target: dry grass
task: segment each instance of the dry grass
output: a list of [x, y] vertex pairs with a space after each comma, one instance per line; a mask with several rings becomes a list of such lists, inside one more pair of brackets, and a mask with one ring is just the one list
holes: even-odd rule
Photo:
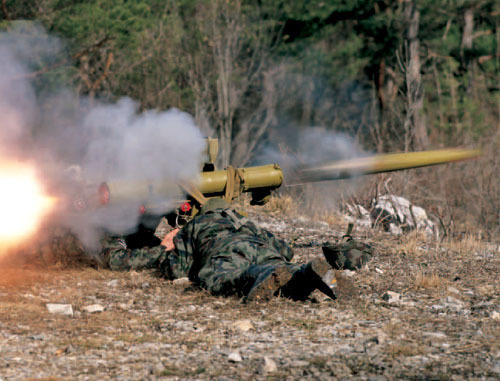
[[469, 233], [464, 235], [459, 239], [450, 240], [443, 245], [453, 251], [454, 251], [463, 255], [469, 255], [477, 252], [486, 250], [486, 244], [484, 240], [480, 239], [477, 234]]
[[441, 290], [445, 289], [449, 282], [445, 279], [439, 276], [434, 273], [427, 273], [420, 271], [415, 275], [414, 286], [415, 289], [428, 289]]
[[291, 196], [285, 195], [276, 195], [272, 194], [270, 198], [269, 202], [265, 204], [263, 209], [268, 212], [275, 213], [279, 213], [280, 215], [291, 216], [295, 215], [297, 212], [297, 203], [293, 200]]
[[424, 348], [414, 343], [399, 342], [399, 343], [390, 344], [385, 347], [385, 352], [392, 357], [409, 356], [423, 355], [425, 352]]

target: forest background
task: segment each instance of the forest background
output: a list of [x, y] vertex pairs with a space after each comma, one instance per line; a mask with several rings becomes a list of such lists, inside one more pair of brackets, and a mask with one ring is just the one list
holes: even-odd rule
[[27, 20], [44, 28], [64, 42], [64, 53], [41, 61], [30, 76], [42, 97], [64, 84], [79, 96], [107, 101], [126, 96], [138, 101], [142, 110], [178, 108], [191, 113], [204, 134], [220, 138], [220, 166], [251, 164], [271, 141], [285, 151], [291, 148], [280, 144], [280, 136], [315, 127], [351, 136], [364, 150], [371, 152], [409, 151], [453, 146], [481, 148], [484, 154], [481, 159], [460, 164], [380, 176], [367, 182], [349, 195], [351, 199], [368, 207], [377, 194], [389, 192], [404, 196], [428, 208], [439, 221], [445, 236], [475, 234], [488, 239], [498, 239], [500, 228], [500, 28], [500, 2], [493, 0], [329, 0], [259, 0], [1, 0], [0, 30], [9, 30], [16, 21]]

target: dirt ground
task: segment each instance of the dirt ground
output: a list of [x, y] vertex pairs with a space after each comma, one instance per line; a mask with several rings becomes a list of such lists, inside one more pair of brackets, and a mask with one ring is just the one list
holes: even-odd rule
[[[500, 245], [491, 243], [482, 243], [470, 236], [451, 243], [434, 242], [417, 233], [397, 237], [385, 233], [357, 229], [357, 237], [375, 245], [378, 254], [359, 272], [339, 271], [339, 301], [331, 301], [318, 294], [305, 303], [276, 298], [270, 302], [244, 304], [240, 299], [214, 297], [182, 280], [174, 282], [167, 281], [150, 272], [114, 272], [81, 266], [74, 268], [59, 265], [0, 269], [0, 380], [21, 379], [125, 379], [353, 379], [374, 380], [397, 379], [500, 379]], [[325, 222], [312, 222], [305, 218], [287, 218], [262, 211], [251, 216], [259, 224], [297, 245], [295, 261], [302, 262], [321, 254], [319, 243], [340, 236], [346, 225], [341, 219]], [[70, 304], [73, 315], [49, 313], [47, 303]], [[105, 311], [89, 313], [85, 308], [94, 305], [102, 306]]]

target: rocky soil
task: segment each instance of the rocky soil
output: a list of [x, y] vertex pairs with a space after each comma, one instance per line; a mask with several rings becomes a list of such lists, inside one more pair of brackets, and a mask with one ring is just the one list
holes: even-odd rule
[[[308, 302], [295, 302], [280, 298], [264, 303], [243, 304], [240, 299], [214, 297], [191, 286], [186, 280], [166, 281], [149, 272], [113, 272], [81, 266], [28, 266], [0, 270], [0, 380], [21, 379], [258, 379], [454, 379], [500, 379], [500, 246], [482, 243], [470, 236], [459, 241], [439, 243], [417, 233], [400, 236], [357, 229], [357, 237], [373, 244], [378, 251], [374, 259], [359, 272], [338, 271], [339, 301], [330, 301], [318, 293]], [[262, 211], [251, 216], [262, 226], [295, 244], [297, 261], [302, 262], [321, 254], [320, 243], [341, 236], [346, 224], [338, 219], [326, 222], [312, 222], [305, 218], [287, 218]], [[70, 305], [58, 313], [51, 304]]]

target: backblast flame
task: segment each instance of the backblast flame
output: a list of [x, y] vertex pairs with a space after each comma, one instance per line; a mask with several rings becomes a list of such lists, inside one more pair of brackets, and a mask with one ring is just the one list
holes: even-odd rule
[[0, 163], [0, 249], [4, 249], [20, 243], [21, 239], [26, 238], [35, 233], [43, 218], [51, 209], [54, 204], [54, 199], [44, 194], [42, 185], [37, 177], [33, 168], [27, 165]]

